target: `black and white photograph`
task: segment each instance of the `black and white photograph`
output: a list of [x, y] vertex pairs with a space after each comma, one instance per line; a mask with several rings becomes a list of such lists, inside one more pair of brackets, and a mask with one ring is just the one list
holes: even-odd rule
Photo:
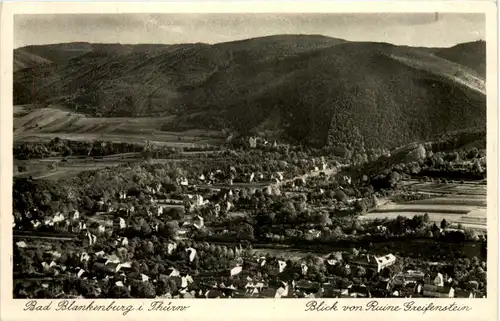
[[17, 299], [157, 299], [158, 309], [168, 299], [244, 299], [401, 298], [417, 302], [420, 298], [487, 299], [487, 169], [486, 17], [484, 13], [433, 12], [353, 13], [270, 13], [188, 13], [14, 14], [13, 23], [12, 298]]

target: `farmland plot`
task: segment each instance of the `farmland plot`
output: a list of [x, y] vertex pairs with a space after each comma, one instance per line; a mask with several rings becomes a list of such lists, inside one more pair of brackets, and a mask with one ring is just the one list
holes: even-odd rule
[[431, 221], [438, 223], [444, 219], [449, 223], [460, 224], [465, 227], [480, 229], [486, 229], [486, 219], [487, 215], [486, 206], [486, 186], [479, 184], [445, 184], [425, 183], [411, 184], [413, 191], [424, 193], [428, 193], [435, 196], [430, 198], [406, 202], [394, 202], [390, 201], [383, 204], [369, 213], [359, 218], [369, 220], [380, 218], [386, 218], [393, 219], [399, 216], [411, 217], [418, 215], [428, 214]]

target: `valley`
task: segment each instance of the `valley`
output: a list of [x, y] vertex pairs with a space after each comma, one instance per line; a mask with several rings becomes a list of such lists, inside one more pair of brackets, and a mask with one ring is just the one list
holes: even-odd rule
[[317, 35], [274, 35], [212, 44], [98, 44], [81, 42], [24, 47], [14, 50], [13, 202], [12, 207], [14, 298], [359, 298], [436, 297], [438, 292], [457, 297], [486, 297], [487, 225], [486, 101], [484, 40], [445, 48], [412, 47], [365, 41], [353, 41]]

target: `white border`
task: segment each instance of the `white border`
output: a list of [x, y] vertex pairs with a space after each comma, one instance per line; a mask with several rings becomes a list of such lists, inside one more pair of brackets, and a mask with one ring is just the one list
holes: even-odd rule
[[[498, 242], [497, 223], [498, 203], [498, 174], [496, 164], [498, 164], [497, 95], [498, 82], [497, 65], [497, 25], [496, 6], [493, 2], [471, 1], [440, 2], [436, 1], [318, 2], [284, 2], [213, 2], [194, 2], [156, 3], [109, 3], [66, 3], [62, 2], [44, 3], [3, 3], [1, 21], [1, 73], [0, 144], [2, 153], [0, 174], [2, 179], [0, 200], [2, 217], [0, 226], [1, 248], [1, 320], [66, 320], [74, 317], [80, 320], [93, 320], [100, 317], [118, 317], [134, 321], [140, 318], [157, 319], [173, 318], [181, 320], [254, 320], [260, 319], [295, 320], [310, 318], [317, 320], [345, 319], [349, 318], [390, 320], [413, 320], [438, 318], [442, 320], [497, 320]], [[471, 306], [472, 310], [468, 312], [428, 312], [424, 313], [408, 312], [305, 312], [305, 304], [309, 299], [283, 299], [179, 300], [173, 300], [171, 304], [191, 306], [186, 312], [135, 312], [124, 316], [116, 312], [22, 312], [26, 300], [12, 300], [12, 239], [11, 220], [12, 198], [12, 78], [13, 14], [80, 13], [162, 13], [266, 13], [279, 12], [284, 13], [363, 12], [367, 13], [386, 12], [443, 12], [486, 13], [488, 109], [487, 115], [488, 121], [487, 160], [488, 166], [488, 298], [471, 300], [433, 299], [414, 299], [419, 304], [442, 304], [454, 302]], [[370, 299], [341, 299], [338, 304], [363, 305]], [[380, 304], [404, 303], [406, 299], [378, 299]], [[137, 304], [153, 300], [118, 300], [120, 304]], [[330, 303], [337, 299], [324, 299]], [[99, 300], [100, 304], [111, 300]]]

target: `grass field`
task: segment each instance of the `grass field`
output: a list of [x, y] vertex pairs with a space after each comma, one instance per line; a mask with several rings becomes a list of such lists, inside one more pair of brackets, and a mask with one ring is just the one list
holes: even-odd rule
[[423, 193], [429, 193], [433, 195], [431, 198], [401, 203], [389, 201], [370, 212], [360, 217], [361, 219], [392, 218], [399, 216], [411, 217], [428, 213], [431, 221], [438, 222], [444, 219], [451, 223], [457, 224], [459, 223], [466, 227], [481, 229], [486, 229], [487, 216], [486, 205], [486, 185], [470, 182], [466, 184], [447, 184], [425, 183], [414, 183], [410, 185], [415, 191]]

